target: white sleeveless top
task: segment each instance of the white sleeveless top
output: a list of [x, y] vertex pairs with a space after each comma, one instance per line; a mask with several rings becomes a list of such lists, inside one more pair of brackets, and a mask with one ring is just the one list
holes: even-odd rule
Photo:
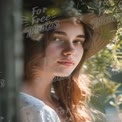
[[19, 102], [20, 122], [61, 122], [61, 121], [58, 116], [56, 112], [50, 107], [48, 106], [42, 101], [32, 96], [22, 92], [20, 92], [20, 96], [19, 100], [20, 98]]

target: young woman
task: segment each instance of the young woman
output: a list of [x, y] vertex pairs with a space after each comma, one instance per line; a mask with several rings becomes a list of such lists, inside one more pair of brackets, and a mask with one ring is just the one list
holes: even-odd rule
[[[87, 58], [91, 56], [97, 52], [107, 44], [106, 40], [108, 39], [108, 35], [105, 39], [103, 30], [104, 31], [108, 32], [105, 34], [110, 35], [110, 31], [107, 31], [108, 29], [111, 30], [115, 27], [111, 23], [108, 27], [102, 25], [104, 30], [99, 27], [94, 32], [90, 25], [91, 19], [95, 18], [95, 15], [86, 15], [88, 16], [83, 16], [70, 18], [66, 19], [60, 19], [56, 22], [59, 25], [52, 28], [44, 30], [44, 27], [42, 32], [38, 32], [27, 39], [25, 34], [24, 43], [25, 53], [24, 78], [20, 95], [20, 110], [21, 116], [20, 118], [22, 122], [91, 122], [92, 120], [87, 105], [87, 101], [90, 95], [90, 91], [88, 86], [90, 81], [83, 75], [81, 75], [80, 70], [83, 63]], [[55, 25], [55, 20], [53, 24]], [[46, 26], [49, 27], [49, 25]]]

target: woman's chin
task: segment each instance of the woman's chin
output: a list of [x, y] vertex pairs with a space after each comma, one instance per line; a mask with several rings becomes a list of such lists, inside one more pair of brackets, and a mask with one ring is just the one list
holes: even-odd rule
[[72, 72], [68, 72], [70, 71], [66, 72], [62, 72], [56, 73], [55, 77], [56, 76], [61, 77], [69, 77], [70, 76]]

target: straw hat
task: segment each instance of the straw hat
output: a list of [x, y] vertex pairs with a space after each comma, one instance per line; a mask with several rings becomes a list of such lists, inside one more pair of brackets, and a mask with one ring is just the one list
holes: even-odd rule
[[94, 14], [86, 14], [85, 16], [84, 14], [82, 18], [83, 22], [87, 23], [91, 25], [94, 31], [92, 43], [88, 50], [86, 57], [87, 58], [88, 58], [94, 55], [99, 51], [102, 49], [112, 40], [116, 33], [117, 27], [117, 22], [115, 18], [111, 15], [106, 15], [98, 16]]
[[[86, 59], [87, 59], [95, 54], [106, 46], [114, 36], [116, 33], [117, 28], [117, 24], [116, 19], [111, 15], [113, 14], [108, 15], [104, 15], [98, 16], [92, 13], [88, 14], [87, 12], [87, 14], [83, 14], [81, 15], [77, 14], [78, 16], [75, 15], [75, 17], [81, 18], [81, 20], [85, 23], [89, 25], [93, 28], [94, 31], [92, 44], [90, 46], [87, 52]], [[64, 19], [68, 18], [67, 14], [65, 17], [65, 13], [66, 14], [63, 9], [63, 15], [61, 12], [62, 10], [58, 9], [60, 8], [54, 8], [60, 11], [59, 12], [58, 16], [55, 17], [51, 16], [51, 20], [44, 22], [40, 21], [42, 22], [39, 24], [33, 24], [32, 26], [26, 27], [25, 27], [23, 31], [24, 33], [28, 33], [28, 36], [30, 36], [32, 40], [39, 41], [42, 36], [41, 34], [45, 31], [51, 30], [45, 27], [48, 26], [50, 24], [54, 25], [50, 27], [55, 27], [52, 29], [58, 28], [58, 20], [59, 22], [62, 18], [62, 15]], [[44, 17], [43, 19], [41, 18], [43, 21]], [[56, 22], [57, 24], [57, 25], [55, 24]], [[71, 17], [74, 15], [70, 16]], [[55, 25], [57, 26], [54, 26]]]

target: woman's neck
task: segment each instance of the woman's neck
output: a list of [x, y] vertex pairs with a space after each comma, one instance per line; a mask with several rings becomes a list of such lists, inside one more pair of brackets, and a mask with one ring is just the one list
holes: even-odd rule
[[23, 82], [21, 91], [33, 96], [43, 101], [52, 101], [51, 94], [52, 82], [54, 77], [53, 76], [49, 74], [41, 73], [41, 74], [40, 76], [36, 76], [36, 78], [32, 78], [34, 79], [30, 81], [30, 80], [25, 81]]

